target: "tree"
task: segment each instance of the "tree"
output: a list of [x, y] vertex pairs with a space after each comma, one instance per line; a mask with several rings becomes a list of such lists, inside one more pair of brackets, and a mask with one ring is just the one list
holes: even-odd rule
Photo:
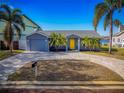
[[91, 51], [93, 44], [92, 43], [92, 39], [87, 37], [85, 37], [82, 41], [82, 45], [85, 45], [85, 48], [89, 48]]
[[91, 38], [85, 37], [82, 41], [82, 45], [85, 45], [85, 47], [90, 49], [90, 51], [93, 49], [100, 48], [100, 39], [98, 38]]
[[58, 33], [59, 39], [60, 46], [64, 46], [62, 45], [66, 46], [66, 42], [67, 44], [66, 39], [64, 35], [65, 34], [59, 34]]
[[25, 30], [25, 25], [23, 21], [23, 16], [20, 10], [18, 9], [13, 9], [10, 7], [6, 5], [1, 5], [0, 8], [0, 20], [4, 21], [6, 24], [5, 28], [3, 32], [4, 32], [4, 41], [5, 45], [9, 47], [11, 53], [12, 53], [13, 47], [14, 36], [16, 35], [17, 39], [20, 39], [22, 30]]
[[100, 48], [101, 44], [100, 43], [100, 39], [98, 38], [92, 38], [92, 42], [93, 46], [92, 47], [93, 49], [97, 49]]
[[82, 42], [82, 45], [85, 45], [85, 48], [89, 48], [89, 39], [90, 38], [86, 37], [82, 40], [81, 44]]
[[[120, 12], [120, 10], [123, 4], [122, 3], [124, 0], [104, 0], [104, 2], [97, 4], [96, 8], [95, 9], [95, 14], [94, 18], [93, 25], [96, 31], [97, 29], [97, 27], [100, 20], [103, 16], [105, 17], [104, 20], [104, 29], [105, 31], [108, 26], [110, 27], [109, 35], [110, 35], [109, 50], [110, 55], [111, 53], [112, 46], [112, 42], [113, 28], [113, 24], [115, 23], [113, 17], [114, 12], [116, 11]], [[120, 23], [119, 20], [116, 19], [115, 21], [117, 22], [117, 20], [119, 24]], [[117, 26], [117, 24], [114, 25]]]
[[57, 51], [57, 48], [64, 45], [65, 47], [66, 43], [66, 39], [64, 35], [62, 34], [52, 33], [50, 36], [50, 46], [54, 46], [56, 49]]

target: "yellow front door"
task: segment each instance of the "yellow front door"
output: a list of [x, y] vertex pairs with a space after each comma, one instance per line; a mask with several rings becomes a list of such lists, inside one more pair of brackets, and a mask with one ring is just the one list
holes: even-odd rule
[[74, 39], [70, 39], [70, 49], [75, 49], [75, 40]]

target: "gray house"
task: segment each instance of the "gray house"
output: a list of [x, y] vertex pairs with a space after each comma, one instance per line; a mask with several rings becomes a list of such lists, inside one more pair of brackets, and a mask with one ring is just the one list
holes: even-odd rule
[[64, 34], [67, 40], [67, 46], [66, 44], [65, 49], [66, 51], [71, 50], [78, 50], [76, 51], [84, 50], [85, 48], [82, 44], [81, 46], [81, 41], [84, 37], [95, 38], [101, 38], [101, 37], [97, 32], [93, 31], [88, 31], [84, 30], [86, 31], [76, 30], [67, 30], [61, 31], [63, 30], [56, 31], [56, 30], [54, 31], [37, 31], [27, 36], [26, 41], [27, 39], [26, 43], [27, 41], [27, 50], [30, 51], [47, 51], [47, 53], [50, 49], [49, 43], [50, 39], [50, 35], [53, 33], [55, 33]]

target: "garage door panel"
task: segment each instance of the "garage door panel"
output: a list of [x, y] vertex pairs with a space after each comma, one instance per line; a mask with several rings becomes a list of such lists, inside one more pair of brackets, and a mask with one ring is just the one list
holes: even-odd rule
[[30, 41], [30, 50], [33, 51], [48, 51], [48, 41], [45, 39], [33, 39], [31, 40]]

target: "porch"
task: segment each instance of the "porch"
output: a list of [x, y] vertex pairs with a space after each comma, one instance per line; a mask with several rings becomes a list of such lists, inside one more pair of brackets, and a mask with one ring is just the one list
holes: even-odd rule
[[66, 51], [70, 51], [68, 50], [74, 51], [72, 50], [76, 51], [80, 51], [81, 47], [81, 38], [79, 36], [75, 35], [69, 35], [71, 36], [67, 36], [67, 40]]

